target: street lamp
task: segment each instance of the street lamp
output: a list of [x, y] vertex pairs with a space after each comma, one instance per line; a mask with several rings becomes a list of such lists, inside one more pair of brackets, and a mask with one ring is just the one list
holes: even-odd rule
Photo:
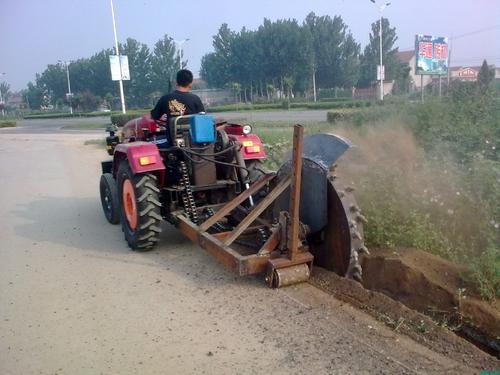
[[[5, 105], [3, 98], [1, 88], [0, 91], [0, 104], [2, 107], [2, 111], [1, 109], [2, 115], [3, 118], [5, 116], [4, 103]], [[0, 73], [0, 76], [4, 76], [7, 74], [5, 73]]]
[[184, 39], [179, 41], [178, 40], [174, 40], [174, 42], [176, 45], [178, 49], [179, 65], [179, 70], [183, 69], [182, 68], [183, 47], [184, 44], [190, 40], [189, 37], [188, 39]]
[[120, 78], [119, 83], [122, 112], [124, 115], [126, 112], [125, 101], [123, 85], [121, 61], [120, 57], [119, 48], [116, 29], [116, 25], [114, 11], [113, 2], [114, 1], [110, 0], [111, 11], [112, 15], [112, 20], [114, 36], [115, 46], [115, 52], [118, 57], [119, 64], [120, 68]]
[[382, 42], [382, 17], [384, 9], [390, 5], [391, 3], [389, 2], [378, 5], [375, 0], [369, 0], [373, 3], [378, 7], [380, 12], [379, 25], [379, 30], [380, 52], [380, 66], [378, 72], [379, 70], [380, 82], [380, 100], [382, 100], [383, 102], [384, 96], [383, 81], [385, 77], [385, 71], [383, 67], [383, 52], [382, 47], [383, 49]]
[[73, 114], [72, 101], [72, 96], [70, 80], [69, 69], [69, 62], [60, 60], [58, 60], [58, 62], [64, 64], [66, 68], [67, 81], [68, 89], [67, 97], [69, 102], [70, 108], [70, 114]]

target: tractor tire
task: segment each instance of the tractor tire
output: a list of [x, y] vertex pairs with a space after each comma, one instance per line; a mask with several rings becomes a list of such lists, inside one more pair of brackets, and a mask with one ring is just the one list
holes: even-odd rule
[[100, 184], [100, 194], [101, 202], [104, 214], [109, 223], [114, 224], [118, 224], [120, 221], [120, 211], [118, 195], [116, 182], [111, 173], [105, 173], [101, 175]]
[[[249, 172], [248, 178], [251, 186], [254, 183], [264, 175], [270, 173], [264, 166], [263, 162], [260, 160], [252, 160], [248, 162], [247, 161], [246, 166]], [[254, 203], [257, 203], [269, 193], [269, 186], [265, 186], [259, 190], [253, 197]]]
[[252, 160], [248, 162], [246, 166], [249, 172], [249, 176], [248, 177], [250, 181], [251, 185], [261, 177], [269, 172], [264, 166], [263, 162], [260, 160]]
[[138, 174], [134, 175], [131, 170], [127, 160], [123, 160], [119, 166], [117, 179], [118, 183], [118, 195], [120, 198], [120, 215], [122, 227], [126, 240], [130, 248], [137, 251], [148, 251], [154, 248], [159, 240], [159, 236], [161, 232], [161, 223], [162, 219], [161, 214], [160, 191], [156, 176], [150, 173]]

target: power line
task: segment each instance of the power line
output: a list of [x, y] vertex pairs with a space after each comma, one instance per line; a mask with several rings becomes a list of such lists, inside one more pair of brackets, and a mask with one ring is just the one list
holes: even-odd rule
[[[472, 31], [462, 34], [455, 36], [449, 37], [450, 40], [454, 40], [473, 35], [481, 33], [495, 29], [500, 28], [500, 24], [496, 24], [498, 25], [495, 25], [480, 29]], [[401, 50], [405, 51], [406, 50], [411, 50], [415, 48], [414, 44], [413, 46], [402, 48]]]
[[480, 33], [498, 28], [500, 28], [500, 24], [494, 26], [492, 26], [474, 31], [473, 31], [463, 34], [456, 36], [449, 37], [451, 38], [449, 39], [455, 40], [464, 37], [477, 34]]

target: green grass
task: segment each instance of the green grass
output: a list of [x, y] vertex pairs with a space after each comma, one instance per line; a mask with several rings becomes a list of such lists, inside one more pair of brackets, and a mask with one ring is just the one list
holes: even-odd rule
[[[345, 136], [358, 146], [348, 151], [339, 162], [338, 175], [356, 186], [356, 198], [369, 221], [365, 226], [365, 241], [369, 247], [414, 247], [466, 266], [470, 271], [462, 277], [474, 282], [480, 296], [491, 301], [500, 296], [500, 252], [498, 248], [500, 241], [500, 196], [499, 125], [498, 106], [475, 102], [477, 98], [468, 103], [444, 101], [424, 104], [399, 103], [360, 109], [341, 109], [334, 112], [347, 111], [354, 115], [340, 117], [330, 122], [304, 122], [305, 135], [330, 131]], [[266, 146], [268, 156], [267, 167], [271, 169], [278, 168], [284, 155], [291, 147], [293, 121], [249, 121]]]
[[0, 128], [15, 127], [16, 127], [17, 124], [16, 121], [10, 120], [4, 120], [6, 121], [1, 120], [0, 123]]

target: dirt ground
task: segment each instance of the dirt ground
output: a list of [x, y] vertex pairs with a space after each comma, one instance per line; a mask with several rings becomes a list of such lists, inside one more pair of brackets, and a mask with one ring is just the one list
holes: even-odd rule
[[497, 300], [488, 302], [482, 299], [474, 286], [465, 279], [466, 272], [465, 268], [423, 251], [401, 248], [399, 249], [372, 249], [372, 255], [363, 258], [363, 268], [364, 272], [363, 285], [370, 290], [380, 291], [414, 309], [432, 317], [437, 321], [455, 331], [459, 334], [490, 349], [493, 354], [500, 356], [500, 312]]
[[455, 356], [433, 350], [400, 333], [362, 311], [309, 284], [275, 290], [268, 289], [261, 278], [238, 278], [170, 227], [165, 226], [159, 249], [149, 253], [137, 253], [127, 250], [120, 227], [109, 225], [102, 216], [98, 195], [99, 161], [107, 156], [94, 146], [84, 146], [83, 142], [97, 134], [4, 134], [0, 133], [0, 172], [2, 184], [0, 199], [0, 352], [0, 374], [263, 374], [475, 374], [480, 368], [500, 367], [494, 360], [470, 363]]

